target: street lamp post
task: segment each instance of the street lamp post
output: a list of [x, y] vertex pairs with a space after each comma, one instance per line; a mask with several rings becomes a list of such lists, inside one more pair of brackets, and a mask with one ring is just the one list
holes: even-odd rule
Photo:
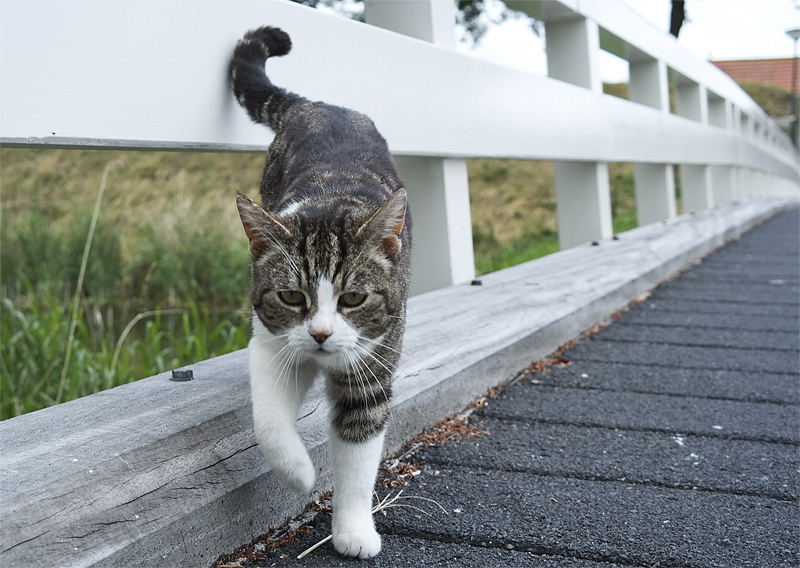
[[800, 38], [800, 28], [795, 28], [785, 32], [794, 40], [794, 46], [792, 64], [792, 112], [791, 130], [790, 130], [792, 142], [797, 148], [798, 145], [798, 111], [797, 88], [797, 72], [798, 54], [797, 45]]

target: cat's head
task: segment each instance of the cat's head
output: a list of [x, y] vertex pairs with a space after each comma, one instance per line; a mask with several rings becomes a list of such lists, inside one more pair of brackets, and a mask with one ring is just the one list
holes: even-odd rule
[[252, 279], [251, 298], [254, 313], [272, 335], [285, 338], [293, 352], [302, 358], [313, 358], [323, 367], [344, 369], [352, 359], [370, 352], [386, 334], [402, 330], [407, 283], [408, 235], [406, 224], [406, 191], [400, 187], [376, 210], [366, 210], [362, 203], [345, 200], [289, 208], [285, 214], [270, 213], [243, 195], [236, 197], [239, 213], [250, 242]]

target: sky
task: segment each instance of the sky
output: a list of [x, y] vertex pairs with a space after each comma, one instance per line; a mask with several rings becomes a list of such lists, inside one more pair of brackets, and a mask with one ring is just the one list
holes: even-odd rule
[[[685, 8], [687, 16], [679, 35], [678, 43], [699, 58], [715, 60], [792, 57], [794, 41], [785, 33], [789, 29], [800, 28], [800, 0], [686, 0]], [[475, 48], [461, 41], [458, 49], [484, 59], [537, 74], [546, 74], [546, 59], [544, 51], [544, 38], [535, 36], [526, 19], [511, 19], [490, 29]], [[668, 34], [671, 6], [670, 0], [620, 0], [628, 5], [658, 29]], [[603, 52], [600, 63], [602, 77], [605, 82], [627, 82], [627, 64], [612, 55]]]

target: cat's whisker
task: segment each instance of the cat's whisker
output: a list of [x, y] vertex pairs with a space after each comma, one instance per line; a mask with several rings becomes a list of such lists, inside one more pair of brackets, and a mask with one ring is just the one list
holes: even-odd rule
[[276, 341], [288, 338], [290, 334], [286, 333], [286, 334], [271, 335], [267, 336], [261, 335], [255, 336], [255, 344], [259, 346], [263, 346]]
[[[293, 361], [298, 358], [296, 351], [292, 349], [291, 345], [287, 342], [275, 355], [276, 359], [277, 367], [276, 371], [277, 379], [272, 386], [272, 396], [275, 396], [291, 379], [289, 371]], [[295, 387], [297, 390], [297, 373], [295, 370]]]
[[[389, 374], [393, 374], [392, 368], [388, 366], [375, 357], [371, 354], [367, 354], [377, 365]], [[369, 365], [365, 364], [365, 366], [369, 369], [371, 373], [375, 376], [374, 372]], [[377, 381], [377, 376], [376, 379]]]
[[278, 250], [284, 258], [288, 267], [291, 268], [295, 275], [299, 278], [301, 274], [300, 270], [290, 252], [277, 236], [265, 227], [258, 227], [257, 232], [261, 240], [269, 243], [270, 246]]
[[396, 368], [396, 361], [389, 359], [362, 345], [358, 345], [356, 348], [362, 358], [367, 358], [373, 361], [389, 374], [390, 376], [394, 376]]
[[[362, 389], [366, 398], [367, 393], [367, 384], [371, 383], [367, 374], [368, 371], [369, 373], [380, 388], [383, 393], [385, 401], [389, 399], [389, 398], [380, 380], [366, 363], [364, 360], [354, 354], [351, 354], [359, 373], [362, 383]], [[371, 397], [374, 405], [379, 405], [378, 400], [374, 389], [369, 389], [369, 394]]]
[[[389, 400], [389, 397], [385, 390], [383, 383], [366, 361], [365, 361], [360, 357], [354, 357], [358, 363], [367, 382], [369, 382], [365, 372], [368, 371], [374, 380], [374, 381], [380, 388], [383, 393], [386, 400]], [[376, 360], [391, 376], [393, 372], [387, 367]], [[373, 394], [373, 402], [378, 403], [373, 392]], [[372, 355], [368, 352], [366, 352], [367, 355]]]
[[[389, 374], [394, 375], [397, 366], [397, 362], [387, 358], [377, 352], [375, 348], [368, 348], [358, 343], [356, 349], [365, 356], [373, 360], [386, 370]], [[366, 337], [362, 337], [362, 339], [400, 355], [400, 351], [384, 344]]]
[[363, 341], [368, 342], [376, 346], [379, 346], [400, 355], [401, 351], [392, 347], [387, 345], [381, 341], [368, 338], [368, 337], [361, 336], [359, 339]]
[[391, 375], [395, 374], [394, 373], [393, 363], [379, 355], [372, 350], [370, 350], [360, 345], [359, 347], [360, 352], [364, 355], [371, 358]]
[[277, 247], [286, 261], [288, 265], [299, 279], [301, 272], [295, 261], [283, 243], [277, 242]]
[[301, 358], [298, 356], [294, 356], [294, 363], [295, 385], [296, 395], [300, 400], [301, 396], [299, 389], [300, 388], [298, 382], [299, 375], [301, 362]]
[[[381, 389], [385, 400], [390, 401], [390, 396], [386, 391], [381, 380], [376, 376], [374, 372], [369, 366], [366, 361], [359, 357], [355, 358], [359, 363], [361, 365], [369, 371]], [[389, 404], [388, 412], [388, 416], [391, 422], [395, 436], [397, 436], [396, 425], [394, 421], [394, 415]], [[394, 374], [387, 369], [390, 377]], [[373, 400], [377, 405], [377, 401], [373, 395]]]
[[350, 352], [349, 351], [345, 351], [347, 358], [352, 362], [352, 366], [358, 385], [362, 392], [362, 395], [366, 398], [368, 394], [371, 395], [374, 405], [378, 404], [377, 398], [371, 388], [368, 393], [367, 384], [369, 381], [363, 367], [362, 368], [363, 361]]
[[384, 364], [384, 368], [388, 371], [393, 374], [397, 364], [397, 362], [395, 359], [391, 359], [379, 353], [374, 349], [368, 349], [362, 346], [364, 354], [375, 360]]
[[[297, 353], [288, 344], [281, 350], [282, 358], [278, 372], [281, 379], [287, 382], [290, 380], [290, 370], [294, 364], [294, 362], [297, 358]], [[297, 374], [295, 371], [295, 381], [296, 383]]]

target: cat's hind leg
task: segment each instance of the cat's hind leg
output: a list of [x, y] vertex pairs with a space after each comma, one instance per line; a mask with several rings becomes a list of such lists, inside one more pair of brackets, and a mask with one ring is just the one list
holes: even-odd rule
[[305, 446], [296, 429], [296, 421], [301, 404], [318, 371], [314, 362], [296, 360], [283, 339], [274, 336], [256, 320], [254, 324], [254, 333], [249, 345], [249, 362], [255, 438], [267, 462], [282, 483], [300, 493], [308, 493], [313, 489], [315, 478], [315, 469]]

